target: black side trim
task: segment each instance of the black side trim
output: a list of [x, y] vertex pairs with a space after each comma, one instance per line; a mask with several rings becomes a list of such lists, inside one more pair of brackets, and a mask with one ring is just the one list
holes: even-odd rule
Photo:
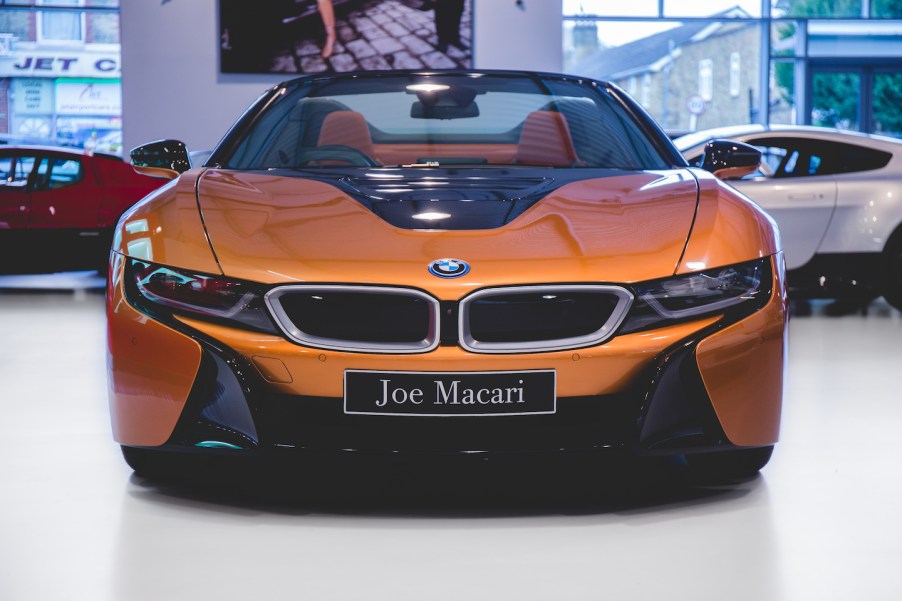
[[259, 397], [262, 388], [251, 366], [238, 355], [190, 328], [184, 327], [178, 329], [196, 340], [202, 347], [202, 358], [194, 384], [190, 392], [184, 409], [166, 445], [193, 446], [202, 441], [214, 441], [226, 443], [245, 449], [253, 449], [262, 446], [259, 427], [261, 408]]
[[699, 338], [691, 341], [660, 358], [656, 363], [653, 383], [646, 396], [640, 414], [639, 446], [650, 452], [666, 450], [731, 446], [717, 418], [698, 369], [695, 353]]

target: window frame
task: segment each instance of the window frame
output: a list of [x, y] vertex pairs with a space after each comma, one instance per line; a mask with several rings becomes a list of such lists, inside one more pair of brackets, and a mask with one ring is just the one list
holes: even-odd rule
[[[35, 0], [36, 26], [35, 36], [38, 43], [59, 46], [81, 46], [87, 43], [87, 24], [86, 13], [84, 12], [85, 0], [74, 0], [76, 3], [70, 5], [61, 3], [66, 0]], [[61, 39], [44, 37], [44, 20], [48, 15], [69, 13], [78, 12], [80, 38], [76, 39]]]

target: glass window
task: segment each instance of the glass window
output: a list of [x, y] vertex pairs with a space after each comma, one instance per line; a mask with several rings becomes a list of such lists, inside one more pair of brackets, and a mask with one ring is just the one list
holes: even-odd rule
[[804, 22], [792, 21], [777, 21], [772, 24], [771, 29], [771, 55], [777, 57], [802, 57], [806, 55], [805, 31], [805, 26]]
[[[39, 39], [43, 41], [75, 42], [84, 41], [84, 15], [82, 11], [72, 10], [49, 10], [38, 11], [38, 21]], [[38, 0], [38, 5], [44, 5], [56, 7], [65, 6], [80, 6], [84, 4], [84, 0]]]
[[120, 44], [119, 33], [119, 14], [89, 13], [87, 17], [91, 34], [90, 42], [96, 43]]
[[737, 51], [730, 54], [730, 69], [729, 92], [732, 97], [735, 97], [739, 95], [741, 87], [740, 74], [741, 76], [741, 56]]
[[[86, 14], [88, 29], [91, 38], [86, 41], [94, 43], [103, 43], [118, 44], [120, 41], [119, 32], [120, 28], [118, 11], [112, 12], [91, 12]], [[119, 0], [91, 0], [90, 7], [109, 7], [114, 8], [119, 6]]]
[[799, 94], [798, 85], [803, 80], [796, 75], [802, 67], [801, 61], [789, 60], [782, 60], [772, 62], [772, 84], [770, 106], [770, 124], [795, 124], [797, 120], [797, 108], [799, 104]]
[[[685, 22], [657, 20], [634, 22], [599, 22], [601, 48], [578, 64], [569, 66], [566, 71], [596, 79], [611, 81], [627, 90], [632, 90], [631, 81], [635, 77], [637, 93], [630, 92], [664, 128], [674, 132], [689, 131], [751, 122], [759, 102], [758, 95], [761, 34], [760, 25], [745, 21], [691, 21]], [[732, 53], [737, 53], [741, 76], [730, 79]]]
[[892, 154], [858, 145], [827, 140], [800, 138], [779, 138], [767, 137], [751, 139], [747, 142], [761, 149], [763, 157], [762, 161], [775, 177], [798, 177], [858, 172], [878, 169], [888, 164]]
[[1, 184], [7, 188], [20, 189], [26, 186], [35, 162], [35, 157], [31, 156], [7, 156], [0, 159], [0, 174], [2, 178]]
[[900, 109], [902, 105], [902, 72], [879, 72], [874, 74], [872, 95], [873, 101], [872, 111], [873, 115], [873, 132], [895, 137], [902, 137], [902, 113]]
[[21, 40], [27, 40], [29, 37], [29, 30], [30, 16], [28, 11], [22, 10], [0, 10], [0, 32], [11, 35]]
[[406, 164], [529, 165], [540, 167], [595, 167], [629, 169], [665, 168], [667, 164], [632, 116], [612, 93], [606, 89], [557, 78], [438, 75], [425, 77], [400, 75], [368, 80], [345, 80], [289, 86], [258, 120], [226, 164], [231, 168], [247, 169], [346, 166], [366, 166], [368, 161], [386, 165]]
[[698, 94], [707, 102], [713, 101], [713, 61], [710, 59], [702, 59], [698, 65]]
[[[594, 44], [574, 61], [565, 41], [565, 71], [616, 83], [640, 99], [642, 76], [647, 73], [653, 78], [650, 103], [641, 103], [664, 128], [674, 134], [745, 123], [808, 124], [884, 134], [902, 138], [902, 118], [896, 120], [893, 109], [902, 101], [902, 78], [881, 72], [897, 70], [902, 33], [902, 0], [710, 0], [704, 3], [681, 0], [658, 0], [661, 15], [650, 19], [651, 5], [633, 11], [633, 4], [607, 1], [588, 2], [580, 14], [580, 0], [569, 0], [570, 12], [565, 10], [564, 36], [582, 14], [594, 14], [597, 35], [587, 36]], [[768, 69], [770, 77], [762, 77], [761, 69]]]
[[81, 162], [75, 159], [53, 158], [42, 158], [37, 170], [34, 187], [35, 190], [49, 190], [62, 188], [74, 184], [81, 180], [83, 172]]
[[688, 2], [684, 0], [664, 0], [664, 16], [675, 17], [757, 17], [761, 17], [761, 0], [707, 0], [703, 2]]
[[893, 18], [895, 19], [902, 18], [902, 3], [897, 0], [871, 0], [871, 16], [877, 18]]
[[658, 16], [658, 0], [633, 0], [626, 2], [619, 0], [563, 0], [562, 10], [564, 15], [579, 15], [624, 16], [654, 17]]
[[863, 13], [862, 0], [773, 0], [773, 16], [831, 18], [838, 18], [861, 17]]
[[769, 146], [757, 144], [758, 149], [762, 152], [762, 158], [761, 165], [759, 169], [762, 173], [768, 176], [773, 176], [777, 171], [779, 167], [782, 163], [787, 153], [786, 149], [776, 146]]
[[814, 125], [855, 131], [859, 130], [859, 90], [861, 86], [861, 74], [854, 72], [838, 72], [815, 72], [812, 77], [812, 102], [811, 123]]
[[12, 165], [12, 157], [0, 157], [0, 184], [5, 185], [11, 181]]

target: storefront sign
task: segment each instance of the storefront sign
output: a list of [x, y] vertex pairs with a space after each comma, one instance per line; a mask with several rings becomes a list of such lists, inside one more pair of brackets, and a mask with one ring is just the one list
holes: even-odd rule
[[60, 115], [120, 116], [121, 112], [121, 86], [119, 81], [79, 80], [57, 80], [56, 85], [56, 112]]
[[8, 56], [0, 56], [0, 77], [101, 77], [118, 78], [121, 74], [119, 53], [99, 53], [74, 51], [62, 52], [49, 52], [41, 50], [19, 50]]
[[11, 80], [12, 104], [13, 112], [18, 115], [49, 114], [53, 112], [53, 81], [49, 79], [25, 78], [15, 78]]

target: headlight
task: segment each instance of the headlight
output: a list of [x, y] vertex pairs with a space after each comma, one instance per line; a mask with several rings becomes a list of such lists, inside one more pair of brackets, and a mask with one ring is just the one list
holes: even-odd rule
[[735, 318], [740, 318], [762, 308], [770, 298], [772, 290], [772, 278], [770, 257], [748, 262], [638, 284], [634, 286], [636, 300], [620, 331], [626, 333], [657, 327], [704, 316], [722, 313]]
[[154, 317], [165, 317], [175, 313], [272, 333], [278, 333], [263, 302], [263, 290], [254, 284], [220, 276], [187, 271], [134, 259], [126, 259], [125, 287], [127, 298], [133, 306]]

